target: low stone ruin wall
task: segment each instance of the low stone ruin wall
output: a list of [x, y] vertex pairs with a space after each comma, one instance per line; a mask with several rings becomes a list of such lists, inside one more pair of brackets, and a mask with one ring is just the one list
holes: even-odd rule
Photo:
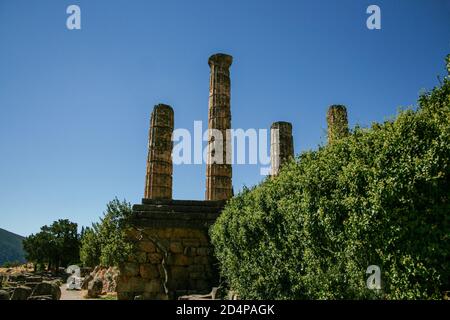
[[135, 244], [135, 253], [129, 260], [120, 266], [120, 273], [117, 283], [118, 300], [147, 299], [174, 299], [187, 294], [200, 294], [209, 293], [212, 287], [218, 285], [218, 274], [215, 268], [216, 263], [208, 235], [208, 229], [214, 223], [223, 207], [224, 201], [193, 201], [171, 200], [157, 200], [143, 199], [143, 204], [133, 206], [133, 216], [129, 221], [128, 237]]
[[50, 273], [36, 273], [20, 272], [22, 273], [6, 274], [0, 274], [0, 300], [59, 300], [61, 296], [61, 292], [60, 287], [63, 281], [62, 277], [54, 275]]

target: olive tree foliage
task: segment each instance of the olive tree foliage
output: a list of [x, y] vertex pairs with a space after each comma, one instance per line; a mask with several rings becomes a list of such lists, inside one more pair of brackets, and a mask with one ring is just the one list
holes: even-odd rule
[[30, 235], [23, 240], [23, 246], [26, 253], [26, 259], [30, 262], [34, 263], [35, 268], [46, 266], [48, 270], [58, 270], [59, 267], [66, 267], [70, 264], [79, 262], [79, 256], [80, 238], [77, 229], [77, 224], [65, 219], [60, 219], [55, 221], [49, 226], [46, 225], [41, 227], [40, 232]]
[[[401, 110], [395, 118], [380, 124], [375, 122], [370, 128], [355, 127], [350, 135], [332, 144], [321, 147], [316, 151], [306, 152], [284, 167], [276, 178], [268, 178], [258, 186], [245, 190], [229, 202], [210, 232], [222, 274], [232, 289], [247, 299], [441, 299], [443, 291], [450, 290], [450, 79], [448, 75], [438, 87], [419, 97], [419, 107]], [[369, 290], [366, 285], [368, 265], [378, 265], [381, 269], [382, 290]], [[450, 70], [450, 55], [446, 64]]]

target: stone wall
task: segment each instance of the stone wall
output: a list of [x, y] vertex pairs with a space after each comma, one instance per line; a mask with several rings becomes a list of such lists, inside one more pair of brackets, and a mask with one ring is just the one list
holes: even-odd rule
[[208, 237], [208, 229], [217, 218], [224, 205], [223, 201], [201, 201], [159, 200], [143, 199], [143, 204], [133, 206], [133, 216], [129, 221], [128, 236], [135, 246], [135, 253], [128, 261], [120, 266], [120, 274], [117, 285], [118, 300], [141, 299], [175, 299], [180, 296], [188, 294], [202, 294], [210, 292], [212, 287], [218, 285], [218, 274], [214, 267], [216, 263], [213, 254], [213, 250]]

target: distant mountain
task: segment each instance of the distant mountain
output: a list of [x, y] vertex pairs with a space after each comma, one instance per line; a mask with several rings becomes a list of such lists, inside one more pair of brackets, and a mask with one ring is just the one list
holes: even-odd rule
[[25, 255], [22, 244], [24, 237], [18, 235], [5, 230], [0, 228], [0, 267], [6, 262], [13, 262], [17, 261], [21, 262], [25, 262]]

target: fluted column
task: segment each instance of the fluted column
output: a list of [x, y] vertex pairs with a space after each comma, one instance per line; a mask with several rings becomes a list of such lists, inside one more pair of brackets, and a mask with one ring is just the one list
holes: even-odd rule
[[209, 58], [208, 63], [210, 67], [210, 83], [209, 100], [208, 123], [209, 134], [208, 143], [208, 153], [206, 175], [206, 191], [205, 196], [206, 200], [225, 200], [232, 197], [232, 179], [230, 130], [231, 128], [230, 93], [230, 74], [229, 69], [232, 63], [232, 56], [224, 54], [215, 54]]
[[271, 146], [270, 150], [271, 166], [271, 176], [277, 176], [282, 166], [287, 162], [294, 157], [294, 149], [292, 131], [292, 124], [288, 122], [274, 122], [271, 127]]
[[150, 199], [172, 199], [172, 175], [173, 171], [171, 154], [173, 145], [172, 136], [174, 125], [174, 111], [169, 105], [159, 104], [155, 106], [151, 115], [149, 135], [147, 165], [146, 180], [144, 197]]
[[348, 120], [346, 107], [342, 105], [331, 105], [327, 113], [328, 137], [328, 143], [331, 143], [348, 135], [349, 131], [348, 124]]

